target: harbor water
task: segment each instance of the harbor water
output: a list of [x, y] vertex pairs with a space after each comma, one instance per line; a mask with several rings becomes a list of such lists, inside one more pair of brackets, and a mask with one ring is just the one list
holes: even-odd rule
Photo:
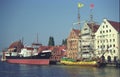
[[33, 65], [17, 64], [12, 64], [4, 62], [0, 62], [0, 77], [120, 77], [120, 68], [112, 67], [99, 68], [95, 67], [88, 67], [74, 66], [58, 65]]

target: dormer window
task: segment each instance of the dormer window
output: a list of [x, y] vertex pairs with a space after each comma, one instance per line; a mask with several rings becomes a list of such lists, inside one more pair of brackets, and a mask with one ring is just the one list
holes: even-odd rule
[[87, 28], [83, 29], [86, 30], [87, 30]]

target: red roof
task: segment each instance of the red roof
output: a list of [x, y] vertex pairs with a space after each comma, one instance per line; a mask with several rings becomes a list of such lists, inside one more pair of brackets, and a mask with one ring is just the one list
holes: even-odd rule
[[79, 36], [80, 30], [76, 29], [72, 29], [75, 33], [78, 37]]
[[48, 50], [50, 48], [47, 46], [40, 46], [38, 50], [39, 52], [40, 50], [40, 52], [44, 50]]
[[94, 24], [91, 23], [87, 23], [87, 24], [92, 31], [92, 25], [93, 27], [93, 31], [94, 33], [98, 30], [99, 26], [99, 25], [92, 23]]
[[109, 23], [119, 32], [120, 32], [120, 22], [112, 21], [108, 20]]
[[9, 48], [13, 48], [18, 47], [19, 48], [23, 48], [24, 46], [21, 41], [15, 41], [17, 42], [13, 42], [9, 47]]
[[24, 47], [24, 46], [22, 42], [20, 41], [15, 41], [17, 42], [13, 42], [9, 47], [9, 49], [12, 48], [17, 48], [17, 51], [20, 51], [22, 47], [23, 49]]

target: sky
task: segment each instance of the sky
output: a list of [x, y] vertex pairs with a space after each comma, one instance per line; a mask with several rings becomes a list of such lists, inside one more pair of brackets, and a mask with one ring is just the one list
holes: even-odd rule
[[48, 41], [50, 36], [52, 36], [54, 37], [55, 45], [61, 45], [63, 39], [67, 38], [72, 28], [76, 28], [78, 29], [80, 28], [76, 25], [73, 26], [72, 24], [77, 21], [78, 10], [77, 6], [78, 2], [80, 2], [84, 4], [84, 8], [83, 6], [80, 10], [80, 20], [84, 22], [84, 21], [89, 20], [90, 12], [90, 4], [94, 4], [93, 13], [94, 21], [100, 24], [104, 18], [106, 18], [110, 20], [119, 22], [120, 21], [119, 16], [119, 0], [0, 0], [0, 51], [5, 48], [9, 47], [9, 46], [12, 42], [20, 40], [23, 38], [24, 38], [24, 44], [27, 45], [31, 45], [31, 43], [36, 42], [37, 37], [37, 33], [39, 38], [38, 41], [44, 45], [48, 45]]

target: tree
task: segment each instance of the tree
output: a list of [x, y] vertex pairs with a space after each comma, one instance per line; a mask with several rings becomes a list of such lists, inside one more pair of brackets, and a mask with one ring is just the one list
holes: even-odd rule
[[62, 43], [63, 46], [65, 42], [63, 38]]
[[65, 39], [62, 40], [62, 45], [67, 45], [67, 39], [63, 40]]
[[55, 39], [51, 36], [49, 37], [48, 46], [54, 46], [55, 45], [54, 40]]

